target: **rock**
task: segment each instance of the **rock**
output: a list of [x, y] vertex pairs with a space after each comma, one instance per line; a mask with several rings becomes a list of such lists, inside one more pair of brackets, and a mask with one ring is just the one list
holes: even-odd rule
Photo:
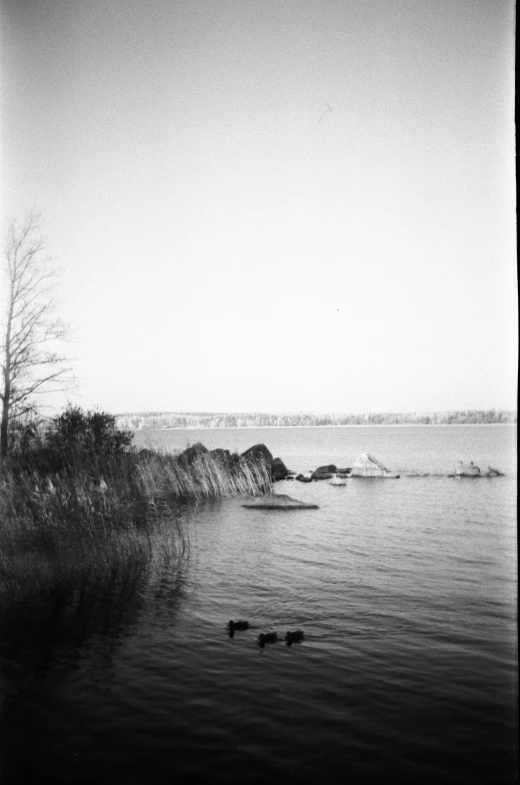
[[273, 456], [266, 446], [263, 444], [257, 444], [245, 451], [242, 455], [246, 460], [250, 460], [255, 462], [259, 462], [263, 461], [267, 464], [271, 464], [273, 461]]
[[319, 467], [311, 474], [311, 479], [315, 480], [319, 480], [330, 479], [333, 475], [337, 471], [336, 466], [331, 464], [332, 465], [323, 466]]
[[227, 466], [232, 462], [231, 454], [229, 450], [220, 448], [215, 449], [210, 451], [209, 456], [213, 459]]
[[298, 481], [305, 483], [309, 483], [312, 481], [310, 476], [307, 476], [300, 473], [300, 474], [297, 475], [295, 479]]
[[466, 477], [477, 477], [481, 475], [480, 468], [472, 463], [465, 465], [461, 461], [455, 470], [455, 476]]
[[278, 510], [301, 509], [318, 509], [318, 505], [306, 503], [292, 498], [286, 495], [280, 494], [266, 494], [251, 501], [241, 506], [252, 509], [274, 509]]
[[286, 479], [290, 473], [286, 466], [280, 458], [275, 458], [270, 465], [272, 481], [276, 481]]
[[180, 461], [186, 464], [191, 464], [195, 459], [204, 454], [208, 453], [207, 448], [201, 443], [199, 442], [193, 445], [192, 445], [182, 452], [179, 457], [179, 461]]
[[377, 459], [369, 453], [362, 453], [356, 460], [353, 465], [351, 473], [351, 477], [370, 477], [399, 478], [398, 474], [392, 472]]

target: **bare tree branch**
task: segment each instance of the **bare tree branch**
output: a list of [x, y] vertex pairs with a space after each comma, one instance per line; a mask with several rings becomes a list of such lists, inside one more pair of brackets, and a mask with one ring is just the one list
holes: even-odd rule
[[56, 303], [53, 296], [57, 273], [51, 258], [46, 253], [46, 242], [42, 232], [42, 219], [39, 213], [32, 210], [24, 221], [13, 220], [7, 232], [4, 250], [4, 274], [6, 279], [8, 295], [2, 327], [2, 341], [0, 351], [2, 417], [0, 435], [0, 453], [3, 458], [8, 454], [9, 421], [32, 411], [37, 411], [33, 397], [57, 389], [69, 389], [73, 383], [70, 368], [66, 357], [57, 351], [56, 344], [67, 339], [70, 330], [56, 314]]

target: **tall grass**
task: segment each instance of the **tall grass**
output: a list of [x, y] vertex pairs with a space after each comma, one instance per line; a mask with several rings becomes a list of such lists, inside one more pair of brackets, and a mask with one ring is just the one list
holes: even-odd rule
[[206, 453], [198, 456], [189, 464], [174, 456], [149, 452], [145, 455], [126, 453], [95, 459], [72, 453], [58, 471], [45, 471], [41, 464], [37, 468], [3, 467], [0, 477], [0, 590], [12, 591], [26, 587], [38, 592], [55, 585], [72, 585], [75, 581], [114, 575], [132, 565], [146, 564], [157, 552], [157, 542], [180, 560], [187, 553], [188, 539], [181, 505], [189, 501], [263, 492], [272, 486], [265, 465], [250, 463], [241, 458], [222, 460]]

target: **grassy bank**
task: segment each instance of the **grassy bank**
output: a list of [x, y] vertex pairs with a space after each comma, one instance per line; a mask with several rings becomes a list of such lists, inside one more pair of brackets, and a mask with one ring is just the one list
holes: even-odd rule
[[106, 456], [89, 457], [72, 451], [57, 471], [43, 460], [21, 463], [4, 464], [0, 476], [0, 592], [26, 589], [41, 591], [60, 585], [66, 586], [82, 580], [98, 580], [126, 569], [131, 565], [147, 564], [157, 550], [157, 543], [180, 559], [187, 552], [187, 533], [182, 512], [187, 503], [198, 500], [261, 492], [270, 489], [270, 481], [264, 464], [248, 462], [236, 456], [226, 460], [204, 453], [188, 462], [174, 456], [146, 451], [141, 454], [132, 451]]

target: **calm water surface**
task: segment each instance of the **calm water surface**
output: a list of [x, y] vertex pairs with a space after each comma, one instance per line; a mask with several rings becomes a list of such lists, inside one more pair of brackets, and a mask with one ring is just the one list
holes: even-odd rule
[[[178, 450], [195, 441], [240, 451], [262, 441], [292, 469], [307, 470], [328, 462], [348, 467], [366, 449], [403, 476], [398, 480], [349, 480], [346, 487], [279, 482], [276, 491], [319, 504], [319, 509], [279, 513], [241, 508], [242, 498], [205, 504], [189, 513], [190, 558], [180, 567], [157, 560], [146, 573], [128, 576], [102, 591], [89, 589], [43, 598], [2, 600], [0, 622], [1, 782], [95, 782], [158, 783], [202, 781], [217, 783], [260, 782], [268, 776], [303, 782], [397, 780], [415, 782], [517, 782], [517, 585], [515, 428], [507, 426], [389, 427], [264, 429], [139, 432], [138, 442]], [[460, 459], [497, 467], [508, 474], [501, 479], [457, 480], [446, 477]], [[287, 647], [282, 641], [259, 649], [258, 633], [304, 629], [304, 642]], [[252, 629], [229, 638], [224, 627], [230, 618], [249, 619]]]

